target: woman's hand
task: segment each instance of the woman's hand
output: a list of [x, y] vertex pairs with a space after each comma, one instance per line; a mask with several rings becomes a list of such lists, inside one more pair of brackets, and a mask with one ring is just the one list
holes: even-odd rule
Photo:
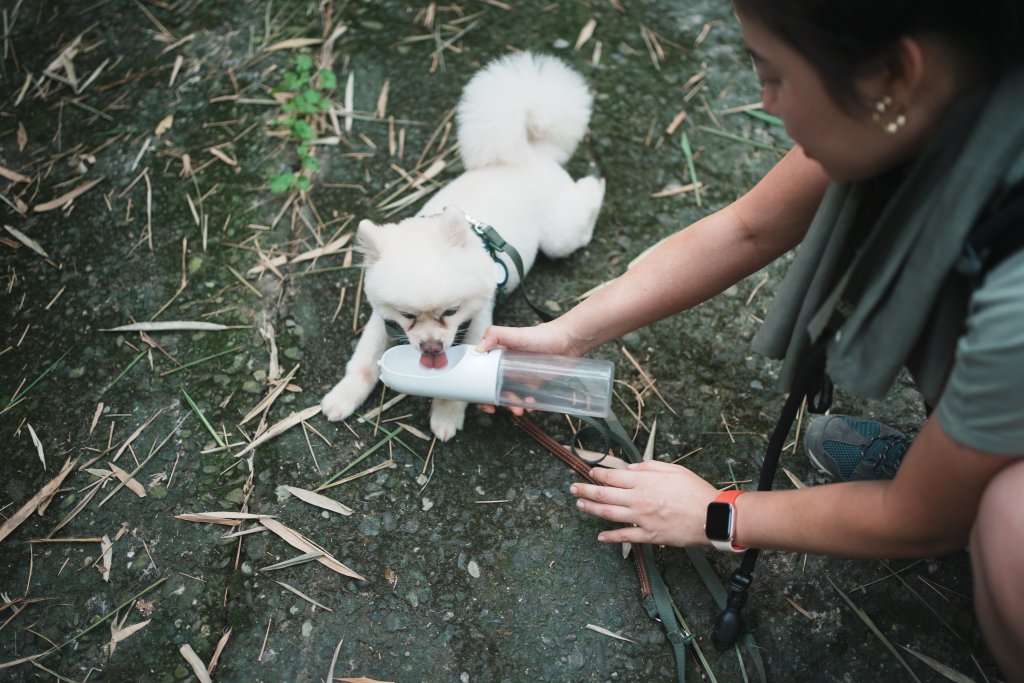
[[578, 356], [583, 354], [576, 350], [570, 336], [559, 329], [558, 320], [531, 327], [505, 327], [492, 325], [487, 328], [476, 348], [479, 352], [487, 352], [495, 348], [510, 349], [519, 351], [571, 356]]
[[[490, 326], [486, 329], [482, 338], [475, 349], [484, 354], [496, 348], [538, 353], [544, 353], [558, 355], [581, 355], [571, 350], [571, 342], [567, 336], [559, 332], [556, 325], [552, 323], [545, 323], [533, 327], [525, 328]], [[481, 411], [491, 414], [496, 413], [496, 406], [488, 404], [477, 404]], [[523, 408], [515, 407], [508, 410], [517, 416], [525, 413]]]
[[577, 506], [585, 513], [611, 521], [631, 526], [601, 532], [598, 536], [599, 541], [607, 543], [625, 542], [663, 544], [677, 546], [708, 545], [704, 531], [707, 505], [717, 497], [718, 491], [710, 484], [686, 468], [658, 461], [646, 461], [621, 470], [596, 467], [591, 470], [591, 476], [602, 485], [575, 483], [570, 488], [570, 493], [578, 498]]

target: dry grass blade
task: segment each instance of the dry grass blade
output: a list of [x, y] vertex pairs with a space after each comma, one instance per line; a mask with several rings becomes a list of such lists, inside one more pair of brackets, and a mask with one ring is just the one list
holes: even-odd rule
[[285, 485], [282, 487], [294, 496], [307, 503], [333, 512], [347, 516], [353, 513], [352, 509], [326, 496], [304, 489]]
[[624, 346], [620, 349], [640, 375], [645, 384], [656, 394], [669, 411], [678, 417], [678, 414], [667, 401], [655, 385], [653, 379], [639, 364], [629, 351]]
[[299, 367], [297, 364], [283, 379], [278, 382], [274, 389], [251, 410], [241, 421], [238, 425], [244, 425], [258, 415], [271, 406], [274, 402], [285, 389], [294, 377]]
[[293, 38], [280, 41], [269, 46], [264, 49], [265, 52], [270, 52], [318, 45], [322, 43], [324, 39], [314, 38]]
[[292, 593], [316, 606], [329, 612], [334, 612], [330, 608], [316, 601], [290, 585], [280, 581], [274, 580], [277, 583]]
[[704, 184], [701, 181], [673, 187], [653, 193], [649, 196], [652, 198], [661, 198], [674, 196], [689, 192], [699, 193], [700, 190], [704, 188]]
[[284, 432], [298, 424], [319, 414], [321, 410], [321, 406], [317, 405], [305, 409], [297, 413], [293, 413], [286, 418], [280, 421], [269, 428], [261, 435], [255, 439], [239, 452], [235, 454], [236, 458], [247, 454], [260, 445]]
[[32, 209], [38, 213], [44, 212], [59, 208], [67, 204], [91, 189], [103, 180], [102, 177], [87, 182], [68, 192], [52, 200], [37, 205]]
[[786, 468], [782, 468], [784, 472], [787, 476], [796, 489], [806, 488], [806, 485], [799, 478]]
[[32, 180], [27, 176], [23, 175], [7, 168], [3, 166], [0, 166], [0, 177], [4, 178], [12, 182], [28, 183]]
[[628, 642], [636, 643], [636, 641], [618, 634], [599, 626], [591, 624], [587, 624], [585, 628], [607, 636]]
[[[363, 677], [342, 677], [333, 679], [345, 683], [395, 683], [391, 681], [385, 681]], [[487, 4], [493, 4], [492, 2]]]
[[905, 646], [900, 646], [905, 650], [938, 673], [944, 677], [955, 683], [975, 683], [974, 680], [965, 675], [926, 655], [916, 652]]
[[192, 668], [198, 680], [202, 683], [212, 683], [212, 679], [207, 671], [206, 666], [195, 652], [190, 645], [186, 643], [179, 648], [179, 651]]
[[870, 617], [853, 603], [853, 602], [838, 586], [828, 575], [826, 578], [839, 594], [850, 608], [879, 640], [893, 655], [902, 665], [914, 681], [921, 683], [920, 679], [916, 675], [892, 644], [878, 628]]
[[112, 458], [112, 462], [116, 462], [123, 453], [129, 446], [163, 411], [163, 409], [161, 409], [140, 426], [126, 439]]
[[50, 498], [59, 488], [68, 474], [74, 469], [78, 459], [73, 461], [69, 459], [65, 463], [57, 475], [42, 488], [0, 527], [0, 543], [13, 532], [16, 528], [30, 516], [40, 503]]
[[34, 252], [44, 258], [49, 258], [49, 256], [39, 243], [29, 237], [20, 231], [10, 226], [5, 225], [4, 228], [21, 243]]
[[316, 561], [333, 570], [343, 575], [362, 580], [366, 579], [344, 565], [328, 553], [325, 549], [310, 541], [297, 532], [270, 518], [262, 519], [263, 525], [270, 531], [295, 548], [304, 552], [320, 551], [324, 553], [323, 557], [318, 557]]

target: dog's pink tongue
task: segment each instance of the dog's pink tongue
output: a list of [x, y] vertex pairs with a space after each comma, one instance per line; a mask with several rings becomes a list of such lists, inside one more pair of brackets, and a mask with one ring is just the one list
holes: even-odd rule
[[447, 359], [445, 353], [439, 354], [421, 354], [420, 363], [421, 366], [434, 369], [439, 369], [444, 368], [447, 364]]

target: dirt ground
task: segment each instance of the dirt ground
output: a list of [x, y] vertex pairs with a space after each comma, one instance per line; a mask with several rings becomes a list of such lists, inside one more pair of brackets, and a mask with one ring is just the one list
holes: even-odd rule
[[[363, 407], [382, 416], [335, 425], [316, 413], [320, 398], [337, 380], [368, 312], [350, 239], [357, 220], [401, 217], [460, 169], [450, 117], [462, 85], [487, 60], [518, 48], [556, 54], [581, 71], [596, 93], [590, 136], [568, 167], [577, 176], [594, 160], [608, 187], [593, 243], [564, 261], [540, 261], [525, 284], [531, 296], [556, 314], [617, 273], [652, 243], [734, 199], [790, 145], [782, 128], [758, 115], [758, 86], [727, 2], [469, 0], [458, 3], [142, 0], [3, 1], [0, 47], [0, 311], [0, 444], [0, 681], [124, 681], [234, 681], [514, 681], [676, 681], [676, 664], [661, 627], [643, 610], [632, 563], [594, 540], [604, 523], [577, 514], [567, 490], [575, 475], [503, 417], [470, 412], [464, 432], [446, 444], [427, 439], [427, 401], [382, 391]], [[994, 680], [999, 677], [974, 621], [967, 556], [889, 563], [764, 553], [745, 614], [770, 681]], [[786, 267], [783, 261], [700, 307], [627, 336], [593, 353], [617, 365], [616, 413], [659, 460], [680, 460], [713, 482], [750, 487], [782, 398], [773, 388], [776, 366], [748, 348]], [[749, 651], [716, 652], [708, 636], [718, 609], [684, 551], [663, 547], [655, 557], [694, 638], [687, 680], [756, 681], [760, 677]], [[333, 73], [314, 81], [313, 113], [300, 115], [316, 138], [308, 153], [281, 123], [282, 104], [305, 87], [282, 87], [285, 71]], [[866, 404], [838, 394], [836, 411], [884, 416], [897, 425], [921, 421], [918, 396], [904, 382], [883, 401]], [[822, 484], [798, 448], [785, 454], [777, 487]], [[498, 309], [500, 322], [531, 325], [535, 316], [518, 296]], [[348, 515], [302, 501], [299, 490], [318, 491], [352, 510]], [[536, 421], [562, 441], [571, 436], [564, 417], [538, 414]], [[723, 581], [737, 559], [705, 551]], [[176, 322], [172, 330], [114, 331], [121, 325]], [[275, 195], [268, 179], [284, 174], [287, 191]]]

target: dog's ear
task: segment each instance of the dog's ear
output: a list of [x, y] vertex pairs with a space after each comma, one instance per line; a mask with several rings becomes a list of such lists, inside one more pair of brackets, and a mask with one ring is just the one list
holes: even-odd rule
[[470, 224], [468, 219], [462, 211], [456, 207], [450, 206], [445, 207], [441, 215], [441, 225], [451, 245], [461, 247], [469, 243], [471, 235]]
[[359, 222], [357, 233], [357, 247], [364, 256], [364, 263], [371, 263], [379, 259], [381, 253], [382, 227], [366, 219], [364, 219]]

